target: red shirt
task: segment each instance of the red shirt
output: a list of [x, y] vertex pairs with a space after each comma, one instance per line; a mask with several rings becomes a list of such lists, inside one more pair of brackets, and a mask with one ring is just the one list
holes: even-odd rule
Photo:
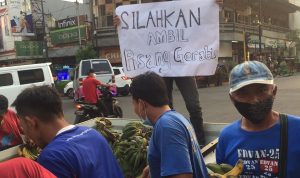
[[88, 76], [83, 82], [82, 87], [83, 85], [83, 91], [84, 97], [86, 102], [93, 104], [96, 104], [98, 100], [97, 92], [97, 88], [95, 88], [99, 85], [101, 85], [101, 82], [97, 80], [93, 77]]
[[3, 162], [0, 163], [0, 176], [4, 178], [57, 178], [52, 173], [40, 165], [36, 162], [26, 158], [21, 157], [17, 158], [16, 158]]
[[23, 143], [21, 136], [21, 132], [22, 133], [19, 120], [16, 115], [15, 112], [10, 109], [8, 109], [8, 110], [4, 115], [0, 125], [0, 150], [6, 147], [9, 147], [17, 145]]

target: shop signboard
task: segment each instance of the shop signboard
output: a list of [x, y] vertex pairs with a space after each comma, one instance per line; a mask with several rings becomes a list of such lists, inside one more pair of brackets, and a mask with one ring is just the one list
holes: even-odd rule
[[[78, 41], [79, 39], [78, 27], [76, 26], [77, 27], [72, 27], [63, 29], [55, 30], [50, 32], [50, 36], [52, 44], [57, 45], [55, 44], [59, 44], [72, 43]], [[86, 26], [80, 26], [80, 33], [81, 39], [86, 39]]]
[[[77, 16], [73, 17], [70, 17], [63, 19], [58, 20], [54, 23], [56, 23], [56, 27], [59, 29], [63, 28], [67, 28], [71, 27], [78, 26], [78, 20]], [[86, 18], [86, 16], [85, 15], [81, 15], [80, 17], [79, 15], [79, 25], [84, 25]]]
[[108, 59], [112, 64], [121, 63], [122, 61], [120, 52], [120, 48], [118, 47], [112, 47], [108, 48], [101, 48], [100, 51], [100, 57], [103, 58]]
[[[259, 41], [258, 37], [255, 37], [251, 36], [251, 37], [247, 45], [248, 45], [248, 48], [252, 48], [257, 49], [259, 48]], [[263, 49], [265, 45], [264, 43], [261, 43], [261, 48]]]
[[265, 40], [266, 47], [277, 48], [278, 47], [278, 43], [277, 39], [273, 39], [267, 38]]
[[8, 13], [11, 27], [12, 35], [25, 36], [34, 36], [33, 28], [33, 24], [31, 8], [31, 4], [29, 0], [9, 0], [7, 1], [8, 5]]
[[15, 41], [16, 56], [43, 56], [43, 42], [41, 41]]
[[277, 46], [280, 48], [285, 48], [286, 46], [285, 41], [280, 39], [278, 40], [277, 41]]

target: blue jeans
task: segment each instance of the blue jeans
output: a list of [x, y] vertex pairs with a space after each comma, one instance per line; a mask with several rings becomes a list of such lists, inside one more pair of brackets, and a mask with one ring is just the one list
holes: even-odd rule
[[199, 98], [199, 94], [197, 88], [195, 77], [164, 77], [168, 92], [169, 102], [170, 107], [173, 108], [173, 99], [172, 94], [173, 86], [173, 82], [174, 80], [176, 84], [182, 95], [185, 102], [185, 104], [190, 116], [190, 120], [194, 128], [197, 137], [198, 143], [202, 146], [206, 145], [205, 144], [205, 139], [203, 125], [202, 110], [200, 104]]

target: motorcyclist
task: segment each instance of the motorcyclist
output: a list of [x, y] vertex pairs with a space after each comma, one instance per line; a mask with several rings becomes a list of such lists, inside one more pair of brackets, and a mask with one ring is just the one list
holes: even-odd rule
[[82, 88], [84, 99], [84, 101], [90, 104], [97, 104], [98, 102], [97, 86], [110, 87], [110, 85], [101, 82], [95, 78], [95, 73], [93, 69], [90, 69], [88, 73], [88, 75], [84, 80], [82, 84]]

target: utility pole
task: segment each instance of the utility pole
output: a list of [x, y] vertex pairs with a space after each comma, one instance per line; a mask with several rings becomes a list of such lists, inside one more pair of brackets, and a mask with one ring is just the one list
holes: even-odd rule
[[46, 29], [45, 20], [45, 16], [44, 11], [43, 0], [41, 0], [41, 4], [42, 16], [42, 20], [43, 36], [43, 48], [44, 46], [43, 53], [45, 49], [45, 57], [44, 55], [45, 59], [45, 62], [49, 61], [48, 60], [48, 52], [47, 39], [46, 32], [45, 27]]
[[261, 40], [262, 34], [261, 23], [262, 25], [261, 16], [261, 12], [262, 8], [261, 10], [262, 6], [261, 8], [262, 4], [261, 6], [261, 0], [259, 0], [259, 23], [258, 21], [259, 25], [258, 23], [259, 27], [258, 25], [259, 29], [259, 55], [263, 54], [262, 53]]
[[78, 32], [79, 44], [80, 50], [82, 48], [81, 37], [80, 25], [80, 21], [79, 14], [80, 16], [79, 11], [79, 4], [78, 0], [76, 0], [75, 4], [76, 2], [76, 8], [77, 18]]

